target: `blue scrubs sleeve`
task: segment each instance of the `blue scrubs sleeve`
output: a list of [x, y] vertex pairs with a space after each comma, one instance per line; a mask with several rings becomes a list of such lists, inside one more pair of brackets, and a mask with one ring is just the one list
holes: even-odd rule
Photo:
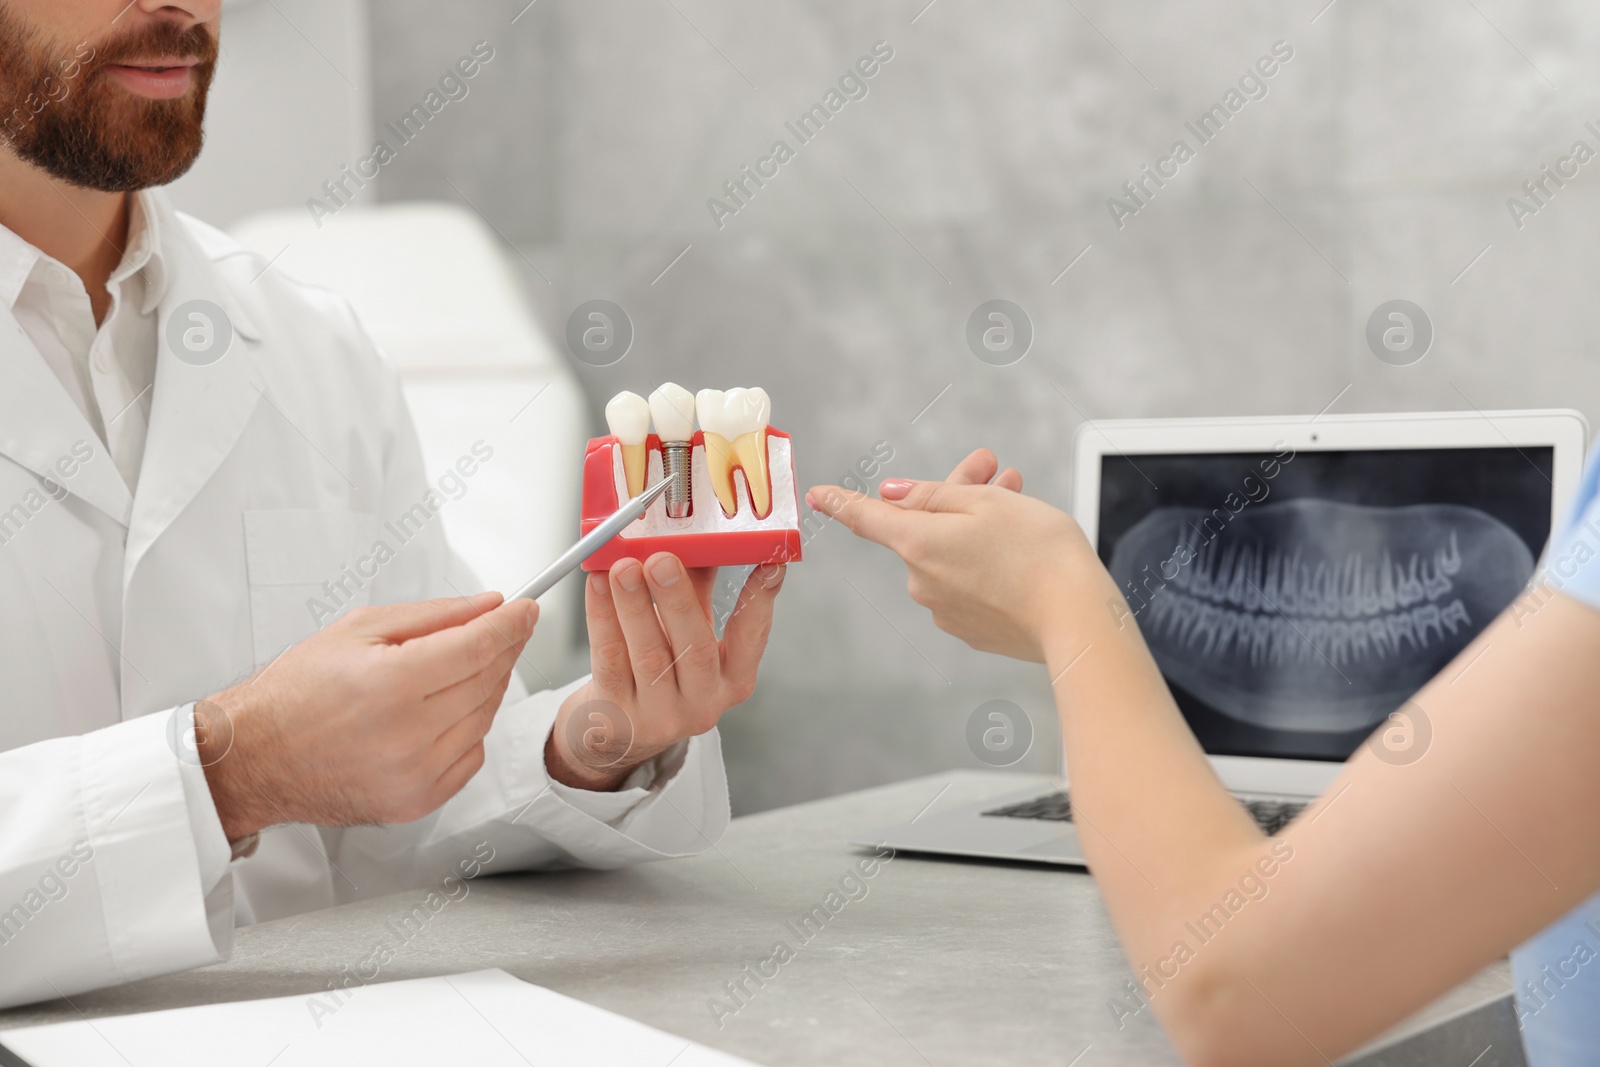
[[[1529, 1067], [1575, 1067], [1600, 1062], [1600, 897], [1599, 893], [1510, 954], [1516, 988], [1516, 1013]], [[1592, 453], [1574, 502], [1555, 532], [1539, 569], [1540, 596], [1551, 588], [1600, 610], [1600, 464]]]

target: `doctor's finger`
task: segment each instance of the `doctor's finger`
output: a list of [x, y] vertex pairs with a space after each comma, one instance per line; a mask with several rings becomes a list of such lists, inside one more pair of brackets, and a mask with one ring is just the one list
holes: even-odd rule
[[751, 571], [723, 635], [723, 667], [726, 680], [736, 688], [753, 687], [759, 665], [771, 630], [775, 599], [785, 579], [786, 569], [783, 564], [764, 564]]
[[715, 595], [717, 579], [719, 575], [719, 569], [715, 567], [690, 568], [688, 572], [693, 583], [697, 596], [709, 619], [712, 614], [712, 605]]
[[453, 724], [434, 741], [431, 756], [434, 766], [441, 771], [454, 763], [474, 746], [480, 744], [491, 728], [510, 680], [510, 671], [505, 676], [484, 699], [464, 714], [457, 717]]
[[[645, 569], [660, 620], [665, 629], [673, 655], [671, 665], [678, 687], [685, 692], [706, 693], [715, 690], [720, 664], [720, 653], [711, 621], [688, 574], [679, 560], [669, 553], [659, 553], [647, 560]], [[669, 681], [664, 670], [651, 680], [651, 686], [659, 686]]]
[[893, 549], [917, 522], [917, 517], [894, 505], [834, 486], [817, 486], [807, 491], [806, 501], [812, 508], [840, 522], [858, 536]]
[[595, 683], [601, 691], [614, 696], [628, 696], [634, 691], [634, 680], [629, 658], [627, 642], [618, 619], [607, 572], [590, 574], [585, 584], [586, 622], [590, 646], [591, 672]]
[[643, 567], [637, 560], [630, 559], [619, 562], [611, 571], [611, 591], [620, 625], [626, 640], [629, 662], [635, 688], [641, 690], [648, 688], [672, 667], [674, 656], [647, 586]]
[[401, 643], [449, 628], [459, 626], [495, 608], [503, 599], [499, 592], [488, 591], [469, 597], [450, 597], [412, 603], [379, 606], [354, 611], [348, 617], [350, 627], [358, 633], [382, 638], [393, 643]]
[[481, 670], [426, 698], [421, 704], [429, 738], [438, 739], [450, 733], [462, 720], [470, 717], [491, 701], [490, 711], [498, 707], [498, 699], [504, 692], [521, 651], [522, 645], [507, 647]]
[[465, 752], [435, 781], [430, 798], [430, 811], [435, 810], [457, 794], [477, 773], [485, 764], [486, 756], [484, 744], [480, 741]]
[[533, 632], [538, 616], [538, 604], [520, 599], [508, 602], [460, 626], [409, 641], [402, 648], [410, 681], [427, 694], [437, 693], [482, 671], [509, 649], [515, 649], [518, 655]]

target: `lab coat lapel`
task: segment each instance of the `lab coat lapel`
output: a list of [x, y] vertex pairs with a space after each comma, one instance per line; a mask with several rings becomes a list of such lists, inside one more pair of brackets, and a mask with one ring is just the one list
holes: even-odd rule
[[[127, 526], [133, 498], [106, 448], [9, 309], [0, 309], [0, 453], [53, 484], [40, 489], [58, 493], [57, 485]], [[88, 463], [80, 462], [86, 445], [94, 451]], [[8, 508], [24, 501], [0, 500], [0, 509]]]
[[[258, 331], [183, 221], [162, 202], [163, 253], [170, 280], [157, 312], [158, 352], [150, 424], [129, 533], [123, 582], [129, 582], [141, 557], [195, 498], [238, 441], [266, 386], [254, 359]], [[178, 357], [168, 337], [169, 325], [181, 309], [181, 322], [190, 322], [185, 304], [202, 300], [221, 307], [230, 321], [233, 335], [230, 347], [215, 361], [198, 365]]]

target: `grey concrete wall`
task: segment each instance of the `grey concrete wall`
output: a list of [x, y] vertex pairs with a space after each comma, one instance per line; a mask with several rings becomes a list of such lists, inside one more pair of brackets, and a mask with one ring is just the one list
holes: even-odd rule
[[370, 149], [373, 102], [368, 0], [276, 0], [232, 5], [225, 14], [220, 63], [208, 102], [205, 148], [193, 169], [168, 188], [177, 207], [224, 229], [259, 211], [302, 206], [306, 199], [320, 194], [321, 186]]
[[[836, 480], [879, 440], [894, 447], [887, 474], [936, 475], [980, 443], [1023, 469], [1034, 493], [1067, 504], [1071, 433], [1084, 418], [1566, 406], [1600, 415], [1600, 327], [1589, 292], [1600, 266], [1600, 160], [1587, 165], [1519, 230], [1505, 202], [1580, 137], [1599, 150], [1598, 12], [1580, 0], [1473, 0], [1118, 3], [1102, 0], [820, 0], [765, 5], [739, 0], [540, 0], [511, 25], [525, 2], [379, 0], [373, 13], [378, 112], [397, 111], [471, 40], [491, 39], [500, 55], [436, 139], [412, 147], [385, 178], [385, 198], [468, 196], [549, 280], [530, 274], [529, 292], [553, 332], [581, 301], [602, 296], [625, 307], [638, 333], [631, 353], [610, 369], [580, 368], [596, 408], [623, 387], [765, 385], [774, 397], [774, 422], [797, 437], [802, 480]], [[1039, 735], [1022, 768], [1053, 768], [1057, 749], [1044, 670], [979, 655], [938, 631], [906, 595], [899, 564], [835, 527], [816, 537], [785, 591], [759, 695], [724, 725], [736, 806], [749, 811], [976, 760], [965, 743], [965, 722], [983, 701], [1008, 698], [1032, 713]], [[1280, 40], [1295, 51], [1255, 99], [1119, 229], [1106, 202], [1186, 131]], [[1412, 367], [1381, 364], [1362, 340], [1370, 311], [1393, 297], [1420, 303], [1438, 329], [1433, 352]], [[1024, 307], [1038, 336], [1026, 359], [1005, 368], [980, 363], [964, 342], [965, 323], [978, 303], [1001, 296]], [[801, 146], [783, 124], [823, 96], [876, 41], [888, 41], [895, 56], [811, 143]], [[719, 229], [705, 202], [782, 137], [797, 155]]]

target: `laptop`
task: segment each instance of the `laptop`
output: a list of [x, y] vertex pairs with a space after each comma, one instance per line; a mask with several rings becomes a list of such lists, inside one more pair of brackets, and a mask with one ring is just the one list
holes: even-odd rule
[[[1222, 781], [1268, 834], [1276, 833], [1335, 780], [1343, 761], [1524, 590], [1562, 509], [1577, 490], [1588, 428], [1577, 411], [1498, 412], [1086, 422], [1076, 434], [1073, 513], [1120, 587], [1179, 707]], [[915, 852], [1084, 866], [1065, 777], [1047, 790], [1037, 785], [879, 830], [852, 843]]]

